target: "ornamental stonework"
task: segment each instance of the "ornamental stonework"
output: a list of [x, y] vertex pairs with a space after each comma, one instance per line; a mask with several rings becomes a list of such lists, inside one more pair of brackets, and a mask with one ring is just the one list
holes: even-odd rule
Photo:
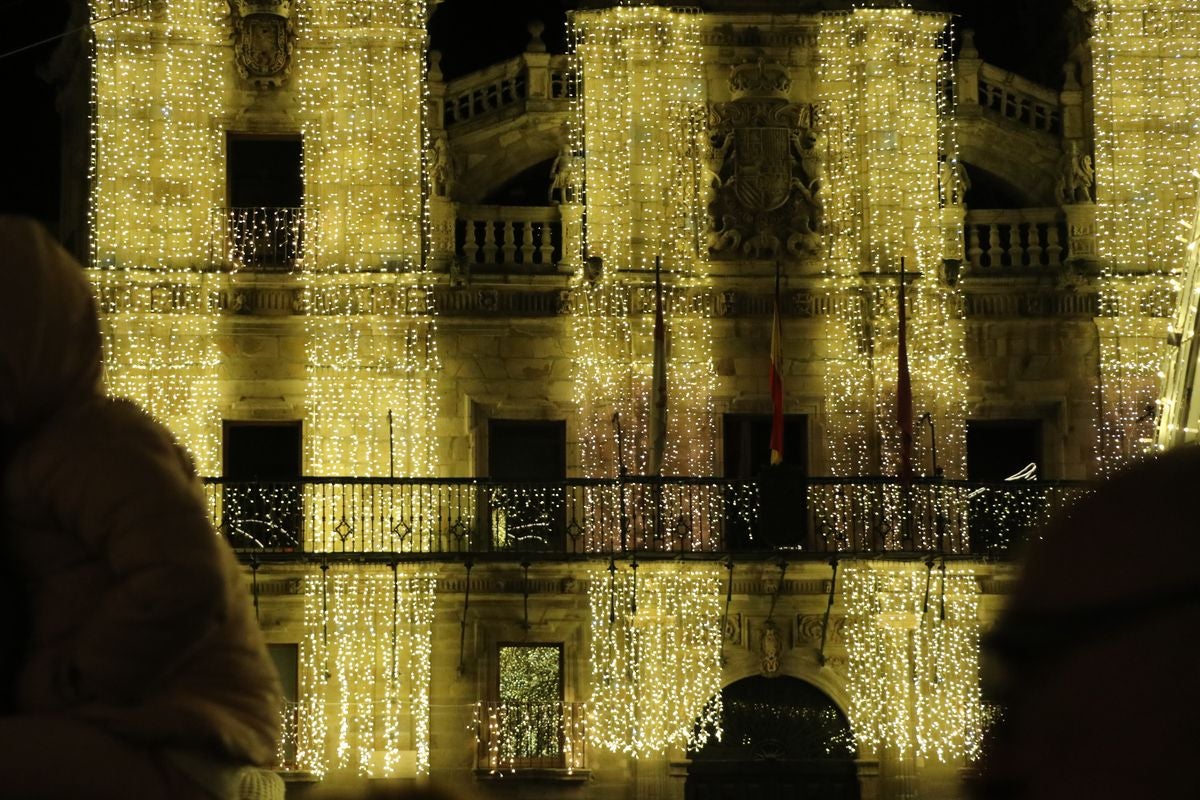
[[260, 87], [277, 87], [282, 83], [290, 69], [295, 34], [291, 16], [291, 0], [229, 0], [233, 27], [233, 41], [236, 66], [242, 77]]
[[813, 105], [790, 102], [791, 79], [785, 67], [760, 60], [734, 67], [730, 75], [731, 102], [713, 104], [710, 113], [711, 156], [709, 180], [714, 193], [709, 209], [709, 250], [715, 260], [802, 258], [817, 256], [820, 246], [822, 158]]

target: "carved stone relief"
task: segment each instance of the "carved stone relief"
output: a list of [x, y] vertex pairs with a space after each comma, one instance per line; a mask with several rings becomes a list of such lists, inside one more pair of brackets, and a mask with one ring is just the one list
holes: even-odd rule
[[291, 0], [229, 0], [232, 13], [234, 51], [237, 68], [242, 77], [261, 87], [278, 87], [289, 72], [295, 33], [291, 17]]
[[822, 159], [822, 139], [815, 123], [813, 105], [792, 103], [788, 98], [791, 80], [785, 67], [760, 60], [732, 68], [730, 85], [733, 101], [713, 105], [710, 111], [711, 147], [709, 177], [714, 194], [709, 210], [709, 248], [715, 260], [800, 258], [817, 254], [820, 246]]

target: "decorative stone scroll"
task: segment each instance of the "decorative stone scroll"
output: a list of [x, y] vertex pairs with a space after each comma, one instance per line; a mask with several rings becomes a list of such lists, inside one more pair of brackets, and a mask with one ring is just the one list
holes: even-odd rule
[[295, 33], [291, 15], [291, 0], [229, 0], [232, 14], [234, 51], [237, 68], [242, 77], [261, 87], [276, 87], [281, 84], [290, 69]]
[[817, 255], [820, 245], [822, 159], [820, 134], [815, 124], [813, 105], [792, 103], [787, 96], [792, 82], [785, 67], [760, 60], [734, 67], [729, 80], [733, 101], [713, 105], [710, 112], [711, 152], [709, 180], [715, 193], [710, 210], [709, 248], [714, 260], [800, 258]]

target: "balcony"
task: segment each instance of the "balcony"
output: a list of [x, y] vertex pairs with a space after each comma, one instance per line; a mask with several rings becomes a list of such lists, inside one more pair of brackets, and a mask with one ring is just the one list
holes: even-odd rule
[[290, 272], [299, 270], [303, 264], [303, 245], [309, 221], [303, 207], [224, 207], [213, 210], [211, 242], [212, 262], [232, 271], [277, 272]]
[[350, 559], [387, 561], [396, 557], [436, 559], [486, 555], [552, 558], [627, 555], [712, 558], [727, 553], [789, 553], [797, 557], [825, 558], [832, 554], [934, 553], [981, 557], [1004, 557], [1055, 514], [1091, 490], [1091, 483], [1057, 481], [981, 483], [919, 479], [907, 484], [892, 478], [804, 478], [764, 481], [698, 477], [696, 478], [571, 479], [555, 483], [517, 483], [475, 479], [310, 478], [282, 483], [205, 479], [206, 503], [214, 525], [243, 557], [265, 561]]
[[490, 271], [513, 270], [522, 273], [553, 273], [562, 257], [563, 247], [560, 213], [558, 207], [477, 205], [459, 208], [455, 234], [456, 255], [470, 272], [486, 273]]
[[477, 704], [475, 716], [476, 738], [476, 770], [483, 774], [498, 774], [520, 771], [552, 771], [575, 775], [586, 767], [586, 716], [584, 703], [536, 703], [486, 702]]

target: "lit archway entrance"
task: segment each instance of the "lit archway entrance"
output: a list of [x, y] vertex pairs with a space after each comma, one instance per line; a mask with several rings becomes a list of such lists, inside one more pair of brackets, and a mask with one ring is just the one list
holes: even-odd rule
[[692, 755], [685, 790], [685, 800], [791, 800], [810, 797], [825, 800], [858, 800], [859, 792], [853, 740], [848, 720], [827, 695], [805, 681], [788, 677], [751, 677], [732, 684], [723, 690], [724, 716], [722, 742], [711, 741]]

